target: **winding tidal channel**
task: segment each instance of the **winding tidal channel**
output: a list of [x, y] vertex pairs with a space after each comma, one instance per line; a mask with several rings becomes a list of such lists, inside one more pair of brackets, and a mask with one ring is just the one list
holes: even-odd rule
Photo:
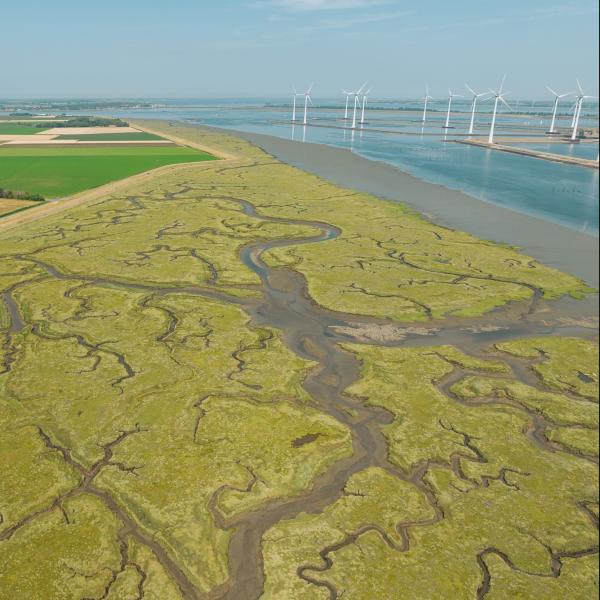
[[[490, 358], [486, 351], [494, 342], [529, 336], [565, 334], [594, 339], [597, 330], [579, 325], [573, 315], [580, 316], [575, 302], [544, 303], [539, 290], [535, 290], [531, 301], [509, 305], [484, 317], [472, 318], [452, 318], [420, 324], [402, 324], [330, 311], [312, 301], [304, 277], [290, 268], [271, 268], [262, 259], [263, 253], [273, 248], [326, 242], [339, 236], [341, 231], [333, 225], [319, 222], [275, 218], [262, 215], [245, 199], [214, 195], [205, 198], [236, 203], [250, 217], [263, 221], [315, 228], [313, 237], [284, 239], [255, 243], [242, 249], [241, 260], [260, 277], [262, 298], [243, 299], [218, 291], [218, 282], [210, 289], [201, 287], [167, 288], [61, 272], [33, 255], [24, 254], [17, 257], [44, 269], [48, 277], [146, 291], [157, 295], [184, 292], [240, 305], [250, 315], [253, 325], [272, 327], [281, 331], [286, 346], [297, 355], [318, 363], [303, 384], [317, 409], [337, 420], [352, 432], [353, 455], [337, 462], [314, 481], [311, 489], [298, 496], [267, 503], [257, 510], [226, 520], [215, 508], [218, 498], [214, 496], [211, 508], [218, 527], [233, 531], [229, 553], [230, 580], [209, 594], [203, 594], [191, 584], [183, 573], [155, 543], [149, 544], [165, 569], [177, 584], [186, 600], [256, 600], [261, 596], [264, 586], [261, 541], [265, 533], [280, 520], [292, 518], [303, 512], [318, 513], [341, 497], [346, 483], [351, 476], [368, 467], [380, 467], [395, 477], [411, 482], [425, 495], [431, 507], [431, 517], [424, 521], [398, 524], [397, 529], [403, 543], [395, 550], [408, 551], [410, 528], [431, 525], [445, 517], [424, 478], [430, 463], [416, 464], [410, 472], [404, 472], [388, 460], [388, 445], [380, 427], [392, 421], [393, 416], [384, 409], [363, 405], [360, 400], [344, 394], [345, 389], [360, 378], [361, 364], [355, 355], [341, 348], [342, 343], [361, 343], [394, 346], [432, 346], [450, 344], [469, 354]], [[357, 539], [355, 534], [339, 544], [321, 551], [322, 565], [304, 565], [298, 569], [298, 576], [327, 590], [332, 600], [340, 596], [331, 584], [315, 580], [314, 574], [331, 566], [329, 554]], [[102, 492], [101, 496], [122, 521], [129, 532], [147, 544], [147, 537], [109, 495]], [[532, 361], [502, 358], [513, 368], [514, 378], [530, 385], [539, 385], [527, 367]], [[13, 288], [2, 296], [12, 319], [11, 334], [27, 327], [12, 297]], [[543, 435], [546, 424], [536, 415], [528, 436], [547, 450], [555, 451]], [[366, 338], [353, 332], [391, 328], [402, 334], [385, 338]], [[469, 372], [457, 367], [454, 373], [439, 385], [446, 395], [452, 383]], [[85, 490], [94, 493], [93, 477], [85, 473]], [[485, 573], [478, 597], [483, 598], [487, 593]], [[132, 206], [141, 199], [129, 198]], [[380, 532], [388, 544], [395, 543]]]

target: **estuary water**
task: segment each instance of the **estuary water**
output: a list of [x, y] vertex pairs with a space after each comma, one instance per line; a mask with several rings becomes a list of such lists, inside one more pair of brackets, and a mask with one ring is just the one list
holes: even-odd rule
[[[348, 149], [366, 158], [391, 164], [421, 179], [464, 192], [478, 199], [566, 226], [580, 232], [598, 236], [599, 202], [599, 170], [578, 166], [561, 164], [457, 143], [453, 140], [464, 139], [469, 125], [468, 103], [457, 104], [457, 113], [452, 115], [449, 129], [443, 129], [445, 118], [444, 103], [432, 103], [426, 126], [421, 124], [421, 114], [416, 103], [379, 104], [365, 112], [365, 123], [360, 124], [360, 110], [357, 119], [357, 130], [351, 130], [353, 110], [346, 121], [343, 106], [323, 102], [309, 109], [309, 125], [292, 124], [291, 102], [282, 100], [246, 101], [165, 101], [155, 107], [131, 110], [112, 110], [101, 113], [124, 118], [151, 118], [183, 121], [242, 131], [265, 134], [306, 143], [324, 144]], [[496, 133], [525, 147], [585, 158], [595, 159], [598, 153], [598, 143], [548, 143], [543, 135], [549, 127], [549, 104], [532, 107], [528, 104], [520, 115], [499, 115]], [[489, 128], [490, 118], [489, 107], [484, 105], [475, 120], [475, 136], [485, 136]], [[561, 113], [558, 124], [562, 131], [567, 131], [571, 123], [569, 115]], [[598, 127], [593, 110], [580, 123], [586, 127]], [[299, 104], [296, 119], [303, 120], [304, 107]], [[539, 141], [522, 143], [520, 138], [539, 137]], [[526, 111], [535, 109], [547, 115], [529, 115]]]

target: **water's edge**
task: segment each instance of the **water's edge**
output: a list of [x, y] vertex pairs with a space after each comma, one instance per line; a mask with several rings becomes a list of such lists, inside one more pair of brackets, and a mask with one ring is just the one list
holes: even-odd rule
[[345, 149], [319, 144], [297, 142], [267, 135], [187, 123], [178, 124], [219, 132], [246, 140], [286, 163], [319, 176], [336, 185], [371, 194], [380, 198], [404, 203], [437, 224], [470, 233], [484, 239], [521, 248], [523, 252], [550, 266], [579, 277], [595, 289], [600, 287], [598, 268], [598, 238], [555, 223], [531, 216], [478, 199], [463, 192], [422, 180], [392, 165], [363, 157]]

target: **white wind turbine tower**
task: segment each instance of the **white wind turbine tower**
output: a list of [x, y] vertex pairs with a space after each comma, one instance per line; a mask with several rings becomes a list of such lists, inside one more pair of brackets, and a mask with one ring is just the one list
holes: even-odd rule
[[477, 93], [467, 84], [464, 85], [470, 93], [471, 93], [473, 97], [472, 104], [472, 111], [469, 130], [467, 134], [472, 135], [474, 131], [474, 125], [476, 110], [477, 101], [482, 97], [487, 96], [490, 92]]
[[[312, 106], [312, 100], [310, 95], [313, 88], [314, 84], [311, 84], [307, 91], [303, 93], [297, 93], [295, 96], [304, 97], [304, 113], [303, 124], [307, 126], [308, 120], [308, 107], [309, 101]], [[295, 107], [295, 102], [294, 105]]]
[[344, 95], [345, 93], [346, 98], [345, 109], [345, 113], [344, 120], [348, 120], [349, 106], [349, 101], [352, 94], [353, 93], [347, 92], [343, 90]]
[[582, 106], [585, 99], [594, 99], [598, 97], [586, 95], [585, 94], [578, 79], [576, 80], [579, 92], [576, 99], [576, 103], [575, 116], [573, 124], [573, 128], [571, 138], [572, 141], [576, 140]]
[[352, 129], [356, 129], [357, 123], [357, 113], [360, 106], [360, 98], [363, 90], [366, 85], [366, 82], [358, 91], [354, 93], [354, 105], [353, 112]]
[[490, 89], [490, 91], [495, 100], [494, 105], [493, 113], [488, 141], [489, 144], [493, 144], [495, 127], [498, 106], [499, 102], [501, 102], [510, 109], [510, 107], [504, 98], [505, 93], [503, 91], [506, 75], [503, 76], [499, 90], [495, 91]]
[[348, 121], [349, 115], [349, 106], [350, 98], [356, 98], [356, 96], [361, 94], [367, 84], [366, 85], [366, 81], [361, 87], [361, 88], [356, 91], [349, 91], [343, 90], [343, 94], [346, 96], [345, 113], [344, 119]]
[[423, 113], [422, 122], [425, 123], [426, 121], [428, 104], [429, 100], [433, 100], [433, 97], [430, 96], [428, 86], [426, 86], [426, 93], [424, 99], [423, 97], [424, 103], [424, 109]]
[[450, 118], [452, 101], [454, 97], [462, 97], [462, 96], [458, 94], [454, 94], [449, 88], [449, 99], [447, 116], [446, 121], [444, 127], [446, 129], [450, 128]]
[[371, 88], [365, 92], [363, 96], [362, 105], [362, 111], [360, 123], [363, 124], [365, 123], [365, 113], [369, 95], [372, 90], [372, 88]]
[[578, 101], [577, 97], [574, 103], [571, 108], [573, 111], [573, 113], [571, 125], [570, 127], [573, 128], [575, 124], [575, 120], [577, 115]]
[[559, 94], [552, 89], [548, 86], [546, 86], [549, 92], [554, 95], [555, 99], [554, 103], [553, 112], [550, 129], [549, 129], [548, 133], [553, 134], [557, 133], [555, 129], [555, 126], [557, 111], [560, 99], [567, 97], [573, 94], [575, 92], [571, 92]]
[[303, 95], [298, 93], [295, 87], [293, 87], [293, 109], [292, 122], [296, 122], [297, 118], [296, 119], [297, 113], [297, 98]]

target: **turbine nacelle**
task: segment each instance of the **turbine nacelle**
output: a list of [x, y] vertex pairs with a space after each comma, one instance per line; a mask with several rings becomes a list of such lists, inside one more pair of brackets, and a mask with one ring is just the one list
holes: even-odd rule
[[467, 90], [471, 93], [474, 99], [476, 98], [477, 99], [481, 98], [490, 94], [490, 92], [484, 92], [478, 93], [471, 88], [466, 82], [465, 86]]
[[558, 93], [548, 86], [546, 86], [546, 89], [553, 95], [558, 99], [560, 99], [576, 94], [573, 91], [565, 93], [560, 94]]

